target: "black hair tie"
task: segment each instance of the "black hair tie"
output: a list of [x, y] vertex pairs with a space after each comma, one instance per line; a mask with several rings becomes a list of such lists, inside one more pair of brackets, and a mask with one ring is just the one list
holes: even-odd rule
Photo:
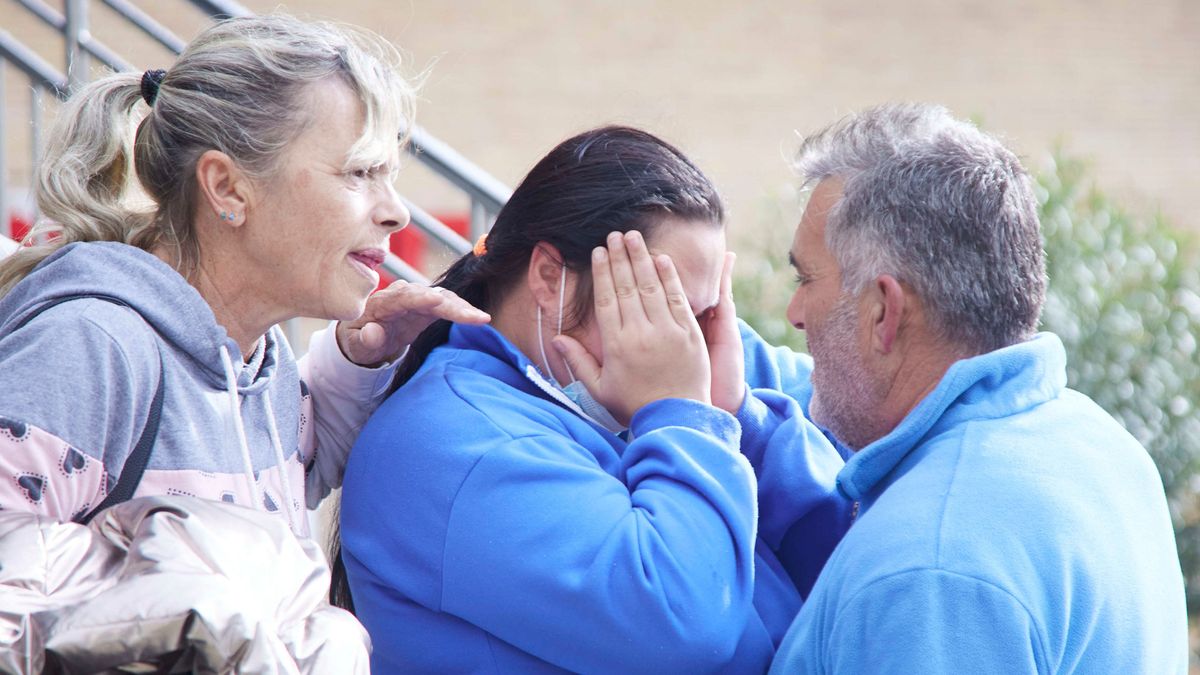
[[152, 69], [144, 72], [141, 79], [140, 88], [141, 95], [143, 99], [149, 106], [153, 106], [157, 97], [161, 83], [167, 72], [161, 69]]

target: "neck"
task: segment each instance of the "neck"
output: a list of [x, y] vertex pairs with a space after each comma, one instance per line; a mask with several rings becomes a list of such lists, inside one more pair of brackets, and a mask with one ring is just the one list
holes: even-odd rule
[[[546, 367], [542, 359], [542, 351], [539, 345], [537, 304], [531, 292], [522, 287], [513, 289], [490, 313], [492, 317], [491, 326], [505, 337], [540, 370], [544, 371]], [[550, 374], [557, 383], [567, 383], [570, 379], [564, 361], [550, 343], [558, 331], [552, 317], [542, 312], [542, 327], [541, 336], [544, 341], [545, 356], [551, 370]]]
[[[257, 342], [273, 325], [292, 317], [282, 315], [262, 294], [261, 286], [243, 272], [250, 266], [239, 264], [236, 251], [219, 251], [202, 248], [199, 263], [186, 277], [188, 283], [194, 287], [212, 310], [218, 324], [222, 326], [238, 346], [244, 360], [250, 357]], [[156, 256], [178, 269], [178, 264], [171, 253], [161, 246], [153, 252]]]
[[926, 339], [915, 342], [898, 354], [900, 358], [893, 370], [894, 374], [881, 411], [888, 423], [888, 429], [894, 429], [938, 386], [948, 370], [955, 362], [970, 355], [958, 349]]

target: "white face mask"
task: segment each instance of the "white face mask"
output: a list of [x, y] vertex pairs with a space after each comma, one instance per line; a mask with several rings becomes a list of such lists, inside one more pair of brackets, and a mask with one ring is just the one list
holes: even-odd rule
[[[568, 399], [576, 405], [584, 416], [613, 433], [618, 434], [626, 431], [627, 427], [616, 420], [605, 407], [595, 400], [582, 382], [576, 379], [568, 363], [564, 360], [571, 382], [561, 389]], [[542, 317], [540, 305], [537, 305], [537, 328], [542, 361], [547, 377], [557, 383], [549, 366], [544, 345], [542, 329]], [[562, 335], [562, 327], [565, 293], [566, 268], [564, 263], [560, 283], [557, 329], [556, 335]]]

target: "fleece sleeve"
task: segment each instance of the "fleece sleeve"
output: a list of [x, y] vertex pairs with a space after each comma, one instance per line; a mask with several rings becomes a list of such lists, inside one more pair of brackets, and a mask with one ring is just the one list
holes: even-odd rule
[[395, 362], [374, 368], [366, 368], [353, 363], [344, 356], [336, 342], [336, 321], [312, 335], [307, 353], [299, 362], [300, 377], [311, 397], [314, 432], [301, 450], [302, 460], [306, 467], [306, 503], [309, 509], [315, 509], [322, 499], [341, 484], [348, 454], [359, 432], [369, 417], [386, 397], [395, 372]]
[[1000, 587], [981, 579], [938, 569], [920, 569], [897, 574], [872, 582], [849, 599], [836, 613], [818, 672], [837, 673], [924, 673], [937, 674], [970, 673], [1005, 675], [1016, 673], [1048, 673], [1042, 634], [1031, 614], [1017, 599]]
[[765, 341], [747, 324], [739, 318], [739, 328], [742, 340], [747, 384], [753, 389], [770, 389], [783, 393], [805, 407], [811, 396], [811, 384], [812, 360], [809, 355], [794, 351], [789, 348], [772, 346]]
[[97, 505], [116, 479], [146, 421], [160, 372], [156, 343], [144, 321], [131, 310], [98, 300], [81, 299], [51, 308], [20, 329], [0, 338], [0, 508], [36, 513], [64, 522]]
[[453, 506], [444, 549], [444, 571], [440, 610], [458, 616], [520, 649], [575, 672], [700, 672], [713, 670], [731, 658], [752, 611], [755, 522], [755, 488], [750, 467], [737, 451], [738, 429], [732, 416], [691, 401], [665, 400], [641, 408], [631, 423], [636, 439], [625, 450], [621, 459], [624, 481], [600, 468], [587, 450], [558, 435], [515, 438], [481, 458], [459, 490]]
[[759, 515], [759, 536], [774, 551], [803, 596], [807, 595], [825, 562], [850, 525], [852, 505], [836, 488], [836, 476], [845, 463], [827, 438], [803, 415], [794, 399], [777, 391], [759, 389], [748, 392], [737, 415], [743, 431], [741, 450], [753, 466], [758, 480]]

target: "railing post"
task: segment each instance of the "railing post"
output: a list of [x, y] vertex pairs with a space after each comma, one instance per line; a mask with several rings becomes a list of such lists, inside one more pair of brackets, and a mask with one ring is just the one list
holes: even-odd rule
[[470, 212], [470, 243], [474, 243], [482, 235], [489, 229], [488, 214], [486, 206], [478, 199], [472, 198]]
[[69, 90], [73, 92], [79, 89], [90, 80], [90, 60], [86, 51], [81, 46], [81, 39], [88, 33], [87, 8], [87, 0], [65, 0], [65, 20], [66, 56], [68, 83]]
[[7, 132], [6, 124], [7, 108], [6, 85], [7, 67], [7, 60], [0, 57], [0, 234], [11, 239], [12, 235], [11, 225], [12, 215], [9, 208], [8, 195]]
[[[30, 104], [30, 114], [31, 130], [30, 141], [31, 145], [30, 186], [36, 184], [41, 152], [42, 95], [43, 89], [41, 84], [31, 79]], [[31, 205], [31, 212], [30, 225], [35, 225], [39, 217], [38, 206], [35, 199]], [[36, 193], [32, 189], [31, 194]]]

